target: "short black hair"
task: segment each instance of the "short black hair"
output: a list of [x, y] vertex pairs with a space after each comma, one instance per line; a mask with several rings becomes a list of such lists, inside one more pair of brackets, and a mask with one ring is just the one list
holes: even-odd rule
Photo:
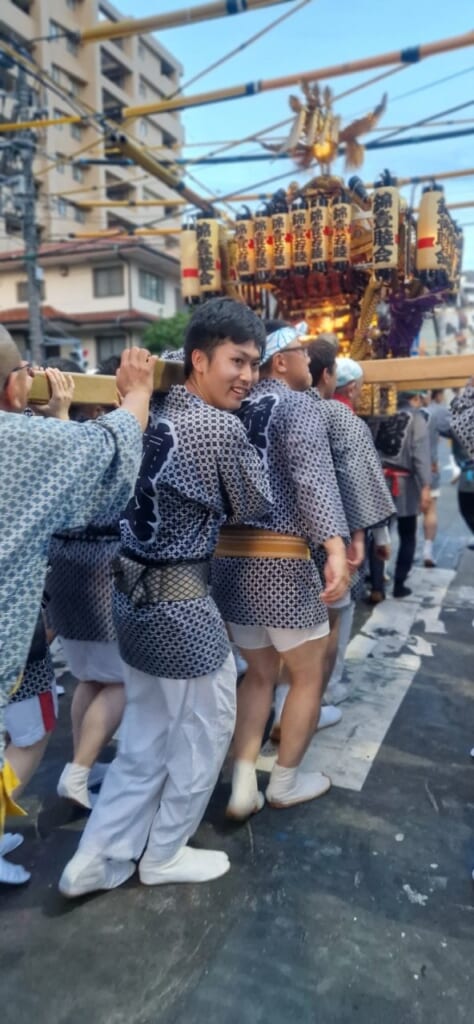
[[336, 361], [336, 349], [333, 343], [323, 338], [317, 338], [309, 344], [308, 349], [310, 360], [309, 366], [312, 379], [313, 386], [317, 387], [325, 369], [334, 372]]
[[115, 376], [121, 362], [121, 356], [117, 354], [113, 354], [100, 361], [97, 367], [97, 373], [103, 375]]
[[266, 319], [264, 323], [266, 334], [267, 336], [273, 333], [290, 325], [287, 321], [280, 319]]
[[440, 388], [438, 389], [432, 389], [430, 395], [430, 400], [434, 402], [437, 398], [437, 397], [444, 394], [444, 388]]
[[83, 369], [75, 359], [71, 357], [56, 356], [52, 356], [46, 359], [45, 364], [45, 368], [54, 368], [66, 373], [84, 373]]
[[184, 344], [184, 366], [185, 378], [189, 377], [192, 371], [192, 352], [197, 349], [204, 352], [209, 356], [219, 345], [229, 339], [238, 345], [253, 340], [262, 355], [265, 348], [266, 335], [264, 325], [258, 316], [246, 304], [227, 297], [210, 299], [196, 310], [186, 330]]

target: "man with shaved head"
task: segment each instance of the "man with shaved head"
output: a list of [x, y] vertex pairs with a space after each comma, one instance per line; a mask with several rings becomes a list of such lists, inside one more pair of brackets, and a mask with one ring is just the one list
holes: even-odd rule
[[[11, 796], [18, 782], [12, 769], [3, 759], [4, 737], [3, 714], [10, 693], [22, 676], [38, 615], [46, 573], [49, 542], [54, 531], [84, 526], [102, 511], [115, 508], [117, 516], [130, 498], [139, 467], [142, 445], [142, 432], [146, 426], [155, 360], [145, 350], [134, 348], [125, 351], [117, 375], [117, 387], [122, 399], [122, 407], [95, 421], [82, 424], [14, 414], [25, 412], [34, 373], [32, 365], [23, 358], [8, 332], [0, 327], [0, 477], [2, 481], [0, 496], [0, 838], [6, 811], [11, 808]], [[5, 861], [3, 854], [12, 850], [11, 839], [5, 843], [0, 839], [0, 881], [15, 884], [26, 879], [15, 876], [15, 866]]]

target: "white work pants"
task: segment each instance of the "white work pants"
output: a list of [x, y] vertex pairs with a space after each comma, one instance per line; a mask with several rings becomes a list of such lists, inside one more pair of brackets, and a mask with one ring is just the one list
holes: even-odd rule
[[121, 728], [118, 753], [107, 772], [98, 800], [89, 819], [79, 848], [116, 860], [139, 860], [146, 846], [153, 860], [163, 862], [173, 857], [195, 832], [202, 818], [215, 785], [234, 731], [236, 704], [236, 674], [234, 656], [230, 653], [223, 665], [213, 673], [193, 679], [170, 679], [150, 676], [124, 663], [124, 679], [127, 701]]

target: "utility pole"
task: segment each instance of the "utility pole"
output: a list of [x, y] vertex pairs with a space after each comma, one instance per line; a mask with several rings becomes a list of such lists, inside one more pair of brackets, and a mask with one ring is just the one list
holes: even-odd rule
[[[35, 134], [29, 129], [18, 132], [14, 139], [14, 145], [19, 157], [21, 170], [17, 196], [21, 204], [23, 227], [24, 255], [27, 278], [27, 291], [29, 311], [29, 329], [30, 357], [33, 363], [42, 365], [45, 353], [41, 314], [41, 295], [40, 291], [41, 281], [37, 264], [38, 248], [38, 240], [36, 222], [36, 198], [33, 165], [36, 148]], [[29, 90], [25, 69], [19, 65], [17, 83], [17, 102], [15, 112], [18, 121], [28, 120], [29, 114]]]

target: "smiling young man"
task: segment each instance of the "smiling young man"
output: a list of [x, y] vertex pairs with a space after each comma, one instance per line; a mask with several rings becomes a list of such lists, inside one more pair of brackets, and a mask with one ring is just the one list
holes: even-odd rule
[[[307, 352], [300, 344], [298, 330], [276, 321], [267, 325], [268, 337], [260, 379], [238, 414], [268, 469], [275, 507], [262, 518], [247, 510], [243, 521], [247, 528], [227, 527], [221, 535], [212, 575], [216, 599], [249, 668], [239, 688], [232, 791], [227, 814], [241, 820], [263, 806], [263, 795], [258, 792], [255, 768], [282, 661], [291, 683], [281, 722], [281, 739], [278, 757], [265, 795], [272, 806], [284, 807], [320, 796], [330, 787], [330, 780], [320, 772], [301, 772], [299, 766], [318, 722], [328, 630], [327, 603], [342, 596], [347, 587], [348, 577], [344, 540], [348, 532], [336, 481], [325, 427], [314, 401], [306, 392], [311, 384]], [[315, 560], [320, 545], [327, 551], [324, 591]]]
[[236, 672], [227, 632], [208, 588], [209, 566], [221, 526], [228, 517], [261, 516], [272, 504], [265, 470], [235, 413], [255, 381], [266, 338], [262, 322], [244, 305], [229, 299], [213, 299], [198, 309], [191, 320], [185, 338], [185, 385], [172, 387], [168, 395], [154, 395], [145, 437], [143, 459], [136, 490], [121, 524], [121, 554], [116, 576], [115, 617], [127, 698], [117, 757], [110, 767], [77, 852], [63, 873], [59, 889], [69, 897], [122, 884], [133, 872], [140, 857], [139, 876], [144, 884], [203, 882], [223, 875], [230, 866], [225, 852], [195, 849], [186, 845], [201, 821], [234, 731]]

